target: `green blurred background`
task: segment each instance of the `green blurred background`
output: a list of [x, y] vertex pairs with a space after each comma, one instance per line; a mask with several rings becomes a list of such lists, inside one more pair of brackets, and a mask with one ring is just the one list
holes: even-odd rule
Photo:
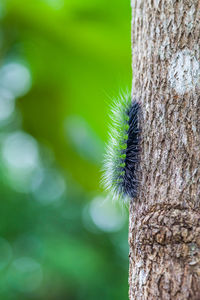
[[131, 56], [130, 35], [131, 11], [130, 0], [0, 0], [0, 185], [0, 299], [26, 300], [30, 299], [61, 300], [128, 299], [128, 211], [119, 207], [107, 198], [99, 184], [104, 147], [107, 137], [109, 105], [121, 89], [131, 88]]

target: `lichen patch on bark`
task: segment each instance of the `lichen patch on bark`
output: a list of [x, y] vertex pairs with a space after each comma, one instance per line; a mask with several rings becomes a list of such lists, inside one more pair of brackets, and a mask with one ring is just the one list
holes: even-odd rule
[[200, 82], [200, 64], [194, 55], [194, 53], [188, 49], [184, 49], [175, 54], [169, 62], [168, 74], [171, 87], [180, 95], [181, 95], [196, 89], [195, 88]]

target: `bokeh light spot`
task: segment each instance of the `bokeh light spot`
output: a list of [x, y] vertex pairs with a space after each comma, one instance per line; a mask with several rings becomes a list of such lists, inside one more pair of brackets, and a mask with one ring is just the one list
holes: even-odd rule
[[18, 132], [11, 133], [6, 137], [3, 143], [2, 150], [3, 157], [5, 162], [8, 167], [25, 171], [34, 169], [37, 166], [38, 162], [38, 150], [37, 143], [34, 138], [27, 134], [21, 131], [16, 131]]
[[9, 276], [10, 278], [11, 284], [13, 288], [19, 291], [24, 292], [32, 292], [39, 288], [43, 278], [43, 274], [41, 266], [37, 261], [29, 257], [23, 257], [16, 259], [12, 264]]
[[64, 5], [64, 0], [44, 0], [48, 5], [55, 9], [61, 9]]
[[14, 112], [15, 104], [14, 98], [12, 94], [7, 90], [0, 88], [0, 122], [2, 122], [9, 118], [12, 114]]
[[17, 97], [22, 96], [28, 92], [31, 86], [31, 75], [29, 69], [25, 66], [19, 63], [15, 62], [10, 62], [6, 64], [0, 69], [0, 86], [8, 90], [13, 93], [14, 96]]
[[36, 200], [43, 204], [49, 204], [54, 202], [58, 200], [63, 194], [66, 188], [64, 179], [63, 178], [57, 171], [50, 169], [41, 169], [36, 172], [36, 173], [32, 183], [32, 189], [31, 187], [34, 196]]
[[120, 230], [124, 224], [126, 219], [125, 217], [117, 208], [111, 201], [107, 200], [100, 196], [98, 196], [91, 202], [90, 207], [90, 212], [92, 219], [96, 226], [100, 228], [101, 230], [109, 232], [116, 231]]

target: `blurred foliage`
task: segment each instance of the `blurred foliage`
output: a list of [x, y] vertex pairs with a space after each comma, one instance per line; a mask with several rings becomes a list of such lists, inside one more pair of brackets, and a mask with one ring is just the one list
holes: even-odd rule
[[103, 151], [107, 135], [109, 105], [120, 89], [130, 88], [131, 76], [130, 26], [131, 18], [129, 1], [113, 0], [0, 0], [0, 185], [0, 299], [8, 300], [47, 299], [91, 300], [96, 299], [128, 299], [128, 234], [127, 213], [105, 197], [99, 186]]

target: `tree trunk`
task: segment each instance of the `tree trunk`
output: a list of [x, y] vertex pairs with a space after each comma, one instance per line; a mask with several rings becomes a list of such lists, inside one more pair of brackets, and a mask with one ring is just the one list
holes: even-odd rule
[[141, 182], [138, 199], [130, 203], [130, 216], [129, 239], [130, 246], [129, 295], [131, 300], [160, 299], [200, 299], [200, 4], [199, 0], [132, 0], [133, 17], [132, 30], [133, 72], [133, 97], [141, 102], [143, 117], [141, 123], [142, 128], [141, 157]]

